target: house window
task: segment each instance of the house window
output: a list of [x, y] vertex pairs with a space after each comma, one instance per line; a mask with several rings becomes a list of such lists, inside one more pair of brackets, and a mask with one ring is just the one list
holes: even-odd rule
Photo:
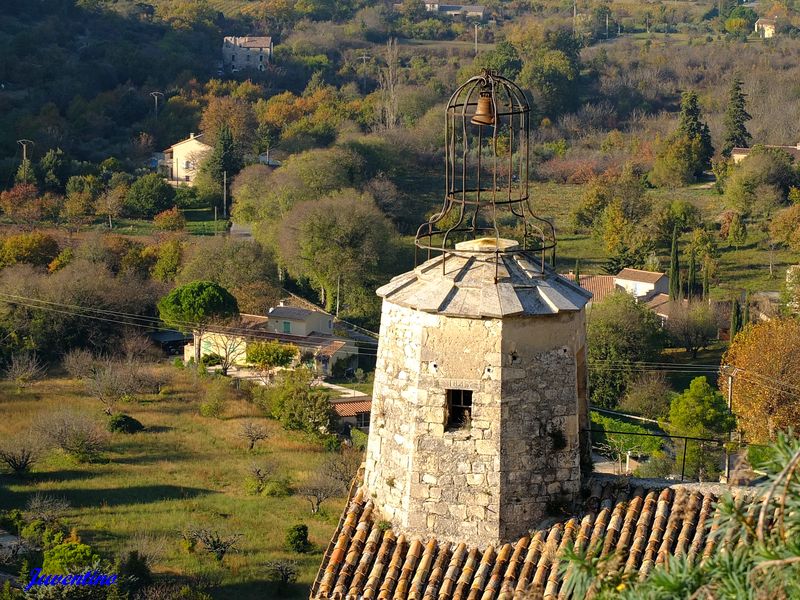
[[450, 389], [446, 390], [447, 410], [447, 429], [452, 430], [466, 428], [470, 427], [472, 408], [472, 390], [466, 390]]
[[259, 55], [259, 62], [263, 62], [263, 54], [261, 55]]
[[356, 426], [359, 428], [368, 428], [370, 424], [370, 412], [359, 412], [355, 414], [356, 418]]
[[231, 56], [231, 61], [234, 62], [235, 62], [236, 58], [236, 56], [237, 55], [233, 54]]
[[184, 168], [187, 169], [187, 170], [192, 168], [192, 164], [191, 161], [186, 160], [185, 162], [184, 160]]
[[282, 323], [283, 329], [283, 333], [288, 334], [292, 333], [291, 332], [291, 322], [287, 321], [283, 321]]
[[190, 182], [191, 180], [190, 181], [190, 176], [185, 174], [184, 179], [186, 182]]
[[245, 58], [246, 62], [250, 62], [250, 54], [247, 54]]

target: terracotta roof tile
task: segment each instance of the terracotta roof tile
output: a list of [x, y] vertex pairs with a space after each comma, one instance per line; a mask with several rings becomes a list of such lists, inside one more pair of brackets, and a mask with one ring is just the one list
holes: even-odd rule
[[345, 417], [352, 417], [361, 412], [371, 412], [371, 398], [367, 397], [367, 398], [362, 397], [357, 400], [330, 401], [334, 411], [340, 418]]
[[647, 283], [655, 283], [667, 275], [662, 272], [654, 272], [630, 268], [624, 268], [616, 276], [617, 279]]
[[[408, 539], [378, 525], [378, 517], [365, 490], [352, 488], [350, 500], [323, 560], [311, 594], [311, 599], [350, 600], [509, 600], [526, 591], [534, 590], [544, 598], [569, 600], [571, 596], [562, 585], [565, 576], [559, 558], [570, 543], [594, 556], [609, 556], [610, 564], [634, 578], [643, 579], [658, 565], [674, 555], [685, 555], [693, 562], [749, 541], [746, 534], [728, 533], [724, 539], [718, 539], [718, 515], [716, 489], [700, 485], [670, 485], [666, 482], [641, 481], [637, 483], [622, 479], [602, 478], [591, 481], [583, 513], [540, 529], [511, 543], [483, 548], [440, 542], [435, 539]], [[736, 499], [750, 517], [755, 519], [755, 504], [741, 496]]]
[[[600, 302], [609, 295], [615, 292], [616, 288], [614, 281], [614, 276], [610, 275], [581, 275], [580, 280], [580, 287], [581, 287], [592, 293], [592, 302], [596, 303]], [[569, 273], [562, 276], [571, 281], [575, 280], [575, 273]]]

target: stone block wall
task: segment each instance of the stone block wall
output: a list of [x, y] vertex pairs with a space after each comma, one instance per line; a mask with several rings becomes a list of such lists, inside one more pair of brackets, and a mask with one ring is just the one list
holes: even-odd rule
[[[578, 418], [575, 358], [578, 347], [583, 343], [583, 312], [526, 318], [488, 319], [455, 318], [421, 312], [384, 301], [365, 475], [365, 483], [383, 519], [391, 521], [396, 530], [408, 534], [479, 545], [515, 539], [544, 516], [548, 504], [573, 499], [580, 485]], [[447, 389], [472, 390], [472, 407], [470, 426], [447, 430]]]

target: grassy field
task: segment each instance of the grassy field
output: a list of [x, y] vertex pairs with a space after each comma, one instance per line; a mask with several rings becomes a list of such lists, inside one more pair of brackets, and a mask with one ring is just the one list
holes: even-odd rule
[[[255, 406], [241, 400], [230, 403], [222, 420], [198, 416], [197, 383], [192, 374], [165, 366], [164, 373], [173, 380], [169, 394], [147, 398], [145, 402], [125, 404], [120, 408], [141, 421], [148, 429], [136, 435], [114, 434], [105, 464], [79, 464], [53, 451], [30, 479], [21, 481], [0, 475], [0, 483], [6, 487], [0, 495], [0, 508], [22, 507], [32, 494], [39, 492], [67, 498], [72, 507], [62, 521], [69, 527], [76, 526], [82, 538], [104, 557], [111, 557], [136, 536], [145, 535], [163, 539], [165, 552], [155, 571], [180, 576], [210, 573], [221, 578], [222, 584], [211, 592], [215, 599], [306, 598], [324, 550], [334, 530], [344, 503], [344, 497], [325, 502], [322, 515], [311, 516], [308, 502], [300, 496], [273, 498], [246, 495], [243, 484], [249, 466], [255, 459], [270, 459], [291, 475], [294, 482], [302, 482], [326, 456], [322, 448], [302, 435], [284, 432], [276, 422], [261, 418]], [[0, 437], [38, 423], [46, 427], [48, 413], [67, 407], [102, 418], [99, 402], [85, 396], [81, 383], [63, 378], [49, 378], [18, 394], [7, 382], [0, 382]], [[190, 526], [205, 527], [227, 533], [243, 533], [236, 553], [227, 555], [221, 567], [208, 553], [190, 553], [183, 548], [180, 532]], [[276, 591], [272, 582], [266, 580], [265, 562], [279, 558], [298, 560], [299, 581], [289, 590]], [[314, 552], [298, 555], [282, 548], [287, 527], [301, 522], [308, 525]], [[263, 421], [271, 436], [250, 454], [237, 434], [244, 419]]]

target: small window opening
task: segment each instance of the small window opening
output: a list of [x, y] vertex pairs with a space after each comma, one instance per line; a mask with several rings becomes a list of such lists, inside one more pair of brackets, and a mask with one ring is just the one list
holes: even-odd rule
[[472, 390], [460, 390], [454, 389], [446, 391], [447, 405], [447, 429], [450, 430], [466, 428], [470, 428], [472, 408]]
[[359, 428], [368, 428], [370, 424], [370, 412], [357, 412], [356, 415], [356, 426]]

